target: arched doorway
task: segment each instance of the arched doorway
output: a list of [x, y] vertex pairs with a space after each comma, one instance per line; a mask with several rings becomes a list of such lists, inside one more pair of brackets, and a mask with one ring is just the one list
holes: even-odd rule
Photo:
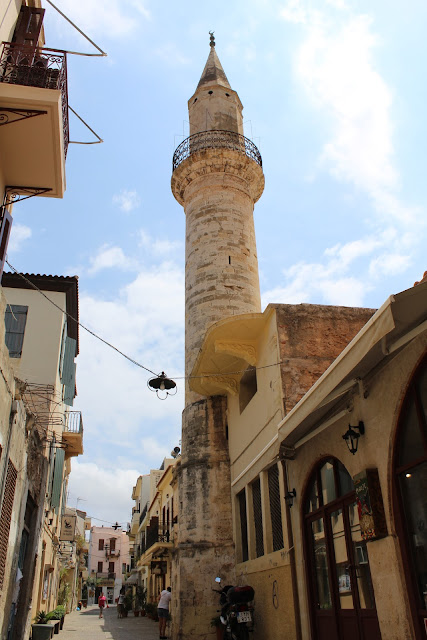
[[366, 543], [361, 536], [353, 480], [345, 468], [337, 459], [330, 458], [321, 462], [313, 472], [307, 487], [304, 503], [305, 537], [312, 631], [313, 637], [317, 640], [381, 640], [381, 635], [377, 617]]
[[393, 460], [394, 468], [394, 502], [396, 517], [396, 526], [401, 546], [404, 568], [406, 576], [408, 596], [412, 612], [417, 640], [426, 638], [425, 621], [427, 617], [427, 356], [416, 371], [406, 393], [399, 420]]

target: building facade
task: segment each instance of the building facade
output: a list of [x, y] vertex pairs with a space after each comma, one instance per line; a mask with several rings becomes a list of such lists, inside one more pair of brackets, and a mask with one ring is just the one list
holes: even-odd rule
[[106, 596], [108, 604], [113, 604], [118, 597], [122, 587], [130, 570], [129, 538], [126, 532], [114, 527], [92, 526], [90, 530], [89, 553], [88, 563], [89, 577], [95, 589], [93, 596], [95, 603], [101, 592]]
[[[75, 394], [76, 357], [79, 349], [78, 330], [78, 285], [76, 277], [40, 276], [25, 274], [25, 279], [15, 274], [3, 273], [2, 290], [7, 303], [5, 311], [5, 339], [9, 354], [9, 363], [15, 379], [20, 381], [21, 393], [32, 434], [37, 434], [38, 442], [36, 455], [28, 449], [26, 468], [28, 477], [35, 476], [37, 468], [45, 469], [44, 476], [39, 478], [38, 494], [31, 494], [32, 508], [40, 524], [36, 527], [31, 554], [25, 564], [32, 572], [27, 588], [32, 594], [26, 592], [27, 602], [24, 606], [31, 608], [31, 619], [41, 610], [51, 610], [56, 606], [60, 579], [61, 564], [60, 534], [61, 520], [66, 504], [66, 491], [72, 458], [83, 453], [83, 424], [81, 412], [71, 410]], [[28, 616], [17, 616], [18, 624]], [[44, 296], [48, 297], [56, 306], [50, 303]]]

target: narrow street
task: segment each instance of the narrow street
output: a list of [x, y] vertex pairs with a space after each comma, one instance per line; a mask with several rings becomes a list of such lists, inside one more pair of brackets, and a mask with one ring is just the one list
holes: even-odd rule
[[[104, 619], [98, 619], [99, 612], [97, 606], [93, 605], [81, 611], [75, 611], [66, 615], [63, 629], [57, 637], [62, 640], [159, 640], [158, 623], [146, 617], [135, 617], [131, 611], [127, 618], [118, 619], [116, 606], [112, 606], [108, 609], [104, 610]], [[167, 636], [170, 637], [169, 629], [167, 629]]]

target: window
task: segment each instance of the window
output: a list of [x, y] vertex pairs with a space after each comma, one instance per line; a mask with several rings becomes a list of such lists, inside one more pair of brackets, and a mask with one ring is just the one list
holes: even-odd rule
[[28, 306], [18, 305], [7, 305], [5, 316], [5, 343], [8, 348], [10, 358], [21, 358], [22, 352], [25, 329], [27, 318]]
[[111, 538], [110, 541], [110, 551], [115, 551], [116, 547], [116, 540], [115, 538]]
[[126, 563], [122, 563], [122, 574], [125, 574], [126, 572]]
[[239, 509], [240, 521], [241, 543], [241, 561], [243, 562], [247, 561], [249, 557], [248, 550], [248, 542], [247, 519], [246, 496], [245, 488], [237, 496], [238, 503]]
[[273, 551], [276, 551], [284, 547], [283, 534], [281, 504], [279, 482], [279, 472], [277, 464], [268, 469], [268, 484], [270, 508], [271, 526], [273, 547]]
[[256, 558], [264, 555], [263, 523], [262, 515], [261, 492], [261, 487], [260, 480], [259, 478], [252, 483], [252, 488], [253, 510], [254, 516], [255, 538], [255, 544]]
[[112, 572], [113, 574], [115, 570], [115, 562], [109, 562], [109, 567], [108, 571], [111, 575]]
[[98, 561], [98, 570], [97, 568], [98, 573], [102, 573], [103, 571], [103, 563], [102, 561]]
[[98, 550], [100, 550], [100, 551], [104, 550], [104, 539], [99, 539], [98, 544]]
[[17, 471], [9, 458], [7, 466], [7, 470], [3, 501], [0, 520], [0, 590], [3, 585], [5, 574], [6, 562], [8, 547], [9, 535], [13, 506], [16, 482], [17, 478]]
[[240, 413], [242, 413], [253, 397], [257, 391], [257, 386], [256, 367], [250, 366], [245, 372], [242, 377], [240, 381], [239, 394], [239, 401]]

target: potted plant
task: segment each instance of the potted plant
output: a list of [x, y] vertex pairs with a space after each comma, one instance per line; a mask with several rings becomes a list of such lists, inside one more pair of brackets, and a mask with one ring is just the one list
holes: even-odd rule
[[158, 619], [157, 612], [157, 607], [155, 603], [147, 603], [145, 607], [146, 611], [147, 617], [154, 620]]
[[123, 608], [122, 607], [123, 616], [126, 617], [128, 616], [128, 612], [132, 609], [133, 603], [133, 599], [132, 594], [129, 590], [125, 595], [124, 597]]
[[60, 622], [60, 630], [62, 630], [64, 623], [65, 615], [66, 611], [65, 606], [61, 605], [58, 605], [53, 611], [48, 614], [49, 619], [54, 620], [59, 620]]
[[49, 614], [44, 611], [39, 611], [35, 618], [35, 622], [32, 626], [32, 640], [50, 640], [52, 633], [52, 626], [49, 622]]
[[133, 606], [134, 606], [134, 616], [138, 616], [141, 611], [141, 616], [145, 615], [146, 595], [146, 590], [141, 586], [137, 586], [136, 589]]
[[211, 626], [216, 628], [216, 636], [217, 640], [223, 640], [224, 632], [224, 626], [220, 620], [220, 616], [216, 616], [211, 619]]

